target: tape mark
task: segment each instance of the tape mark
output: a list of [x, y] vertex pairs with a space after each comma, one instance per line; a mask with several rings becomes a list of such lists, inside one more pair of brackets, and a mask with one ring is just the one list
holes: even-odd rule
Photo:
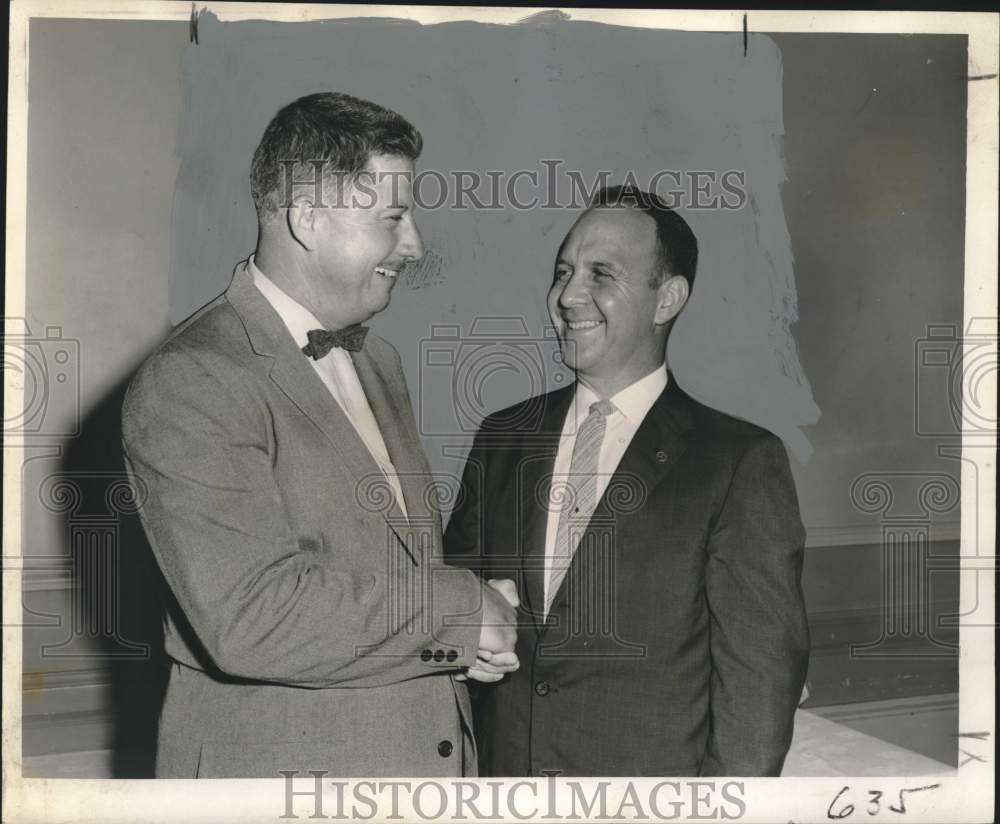
[[189, 25], [189, 35], [190, 41], [197, 45], [199, 43], [198, 34], [198, 14], [195, 3], [193, 1], [191, 9], [191, 13]]
[[551, 25], [569, 21], [573, 18], [565, 12], [558, 9], [550, 9], [528, 15], [517, 20], [515, 25]]

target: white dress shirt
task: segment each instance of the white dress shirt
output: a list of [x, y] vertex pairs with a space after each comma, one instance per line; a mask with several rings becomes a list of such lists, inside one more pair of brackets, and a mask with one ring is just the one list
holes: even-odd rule
[[[355, 429], [392, 488], [400, 510], [408, 517], [399, 479], [349, 353], [341, 348], [335, 347], [319, 361], [302, 354], [313, 368]], [[256, 287], [279, 315], [299, 348], [308, 344], [308, 331], [325, 327], [313, 314], [283, 291], [257, 268], [252, 255], [246, 264]]]
[[[595, 494], [597, 502], [601, 499], [611, 478], [638, 429], [650, 409], [668, 383], [666, 364], [622, 390], [610, 399], [617, 409], [606, 419], [606, 428], [599, 455]], [[577, 431], [589, 414], [590, 406], [601, 399], [589, 388], [577, 381], [575, 394], [565, 420], [554, 465], [552, 487], [557, 488], [568, 479]], [[550, 496], [545, 543], [544, 603], [550, 603], [549, 586], [560, 515], [560, 504]]]

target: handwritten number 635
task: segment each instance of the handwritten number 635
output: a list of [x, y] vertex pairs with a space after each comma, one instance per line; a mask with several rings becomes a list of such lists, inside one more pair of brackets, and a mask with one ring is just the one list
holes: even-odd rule
[[[827, 817], [832, 820], [843, 819], [852, 815], [856, 809], [854, 804], [841, 801], [842, 796], [850, 790], [850, 786], [844, 786], [833, 799], [827, 811]], [[905, 799], [908, 794], [939, 788], [939, 783], [925, 786], [913, 788], [907, 788], [899, 790], [898, 805], [890, 804], [887, 809], [898, 814], [906, 814]], [[867, 790], [868, 796], [866, 813], [871, 816], [875, 816], [881, 812], [884, 792], [877, 790]], [[840, 803], [844, 805], [838, 807]]]

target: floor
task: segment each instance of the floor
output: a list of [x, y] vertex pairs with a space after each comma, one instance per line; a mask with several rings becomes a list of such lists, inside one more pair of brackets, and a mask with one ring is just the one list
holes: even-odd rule
[[[796, 716], [794, 739], [783, 772], [783, 776], [894, 775], [920, 775], [937, 774], [955, 769], [957, 750], [956, 734], [958, 719], [957, 696], [942, 696], [936, 702], [923, 699], [868, 703], [799, 711]], [[30, 757], [24, 760], [23, 777], [82, 778], [111, 778], [111, 750], [99, 750]]]
[[[797, 713], [793, 740], [782, 775], [812, 777], [846, 775], [911, 776], [935, 774], [956, 770], [958, 749], [958, 705], [957, 700], [929, 711], [923, 706], [919, 712], [908, 708], [906, 701], [874, 702], [863, 705], [848, 705], [811, 711], [801, 710]], [[872, 704], [890, 705], [875, 709]]]

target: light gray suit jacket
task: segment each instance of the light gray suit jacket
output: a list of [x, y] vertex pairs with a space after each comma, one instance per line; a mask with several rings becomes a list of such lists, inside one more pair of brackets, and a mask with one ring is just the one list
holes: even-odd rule
[[375, 461], [277, 315], [241, 265], [226, 293], [195, 315], [147, 360], [132, 382], [122, 408], [125, 458], [142, 504], [139, 514], [173, 598], [165, 619], [166, 649], [172, 661], [157, 750], [158, 777], [278, 777], [278, 770], [327, 769], [332, 776], [407, 776], [475, 774], [467, 690], [451, 676], [476, 658], [482, 609], [480, 585], [471, 572], [442, 567], [438, 504], [419, 442], [398, 352], [372, 333], [353, 362], [400, 478], [409, 519], [404, 519]]

